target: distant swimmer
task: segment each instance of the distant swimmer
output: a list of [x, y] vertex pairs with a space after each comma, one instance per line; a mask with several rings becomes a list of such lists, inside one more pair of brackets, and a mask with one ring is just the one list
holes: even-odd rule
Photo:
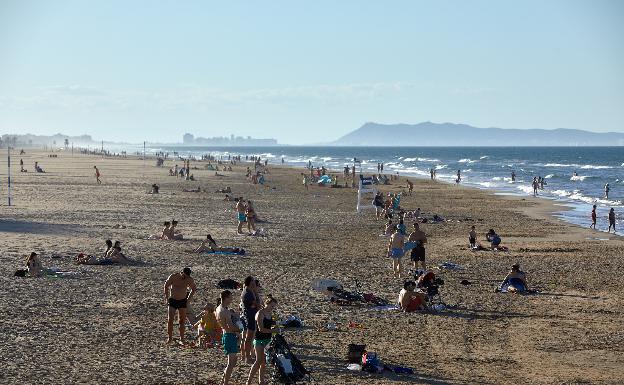
[[606, 183], [604, 187], [605, 199], [609, 199], [609, 192], [610, 188], [609, 183]]
[[610, 232], [612, 227], [613, 227], [613, 232], [615, 235], [616, 231], [616, 218], [614, 210], [614, 208], [611, 208], [608, 215], [609, 225], [608, 232]]
[[514, 171], [512, 171], [511, 176], [511, 181], [514, 182], [516, 181], [516, 175]]
[[596, 225], [597, 217], [596, 210], [597, 206], [595, 205], [594, 204], [592, 210], [591, 214], [591, 218], [592, 224], [591, 222], [590, 228], [593, 228], [595, 231], [596, 229]]
[[574, 171], [572, 176], [574, 177], [578, 176], [577, 172], [575, 171]]

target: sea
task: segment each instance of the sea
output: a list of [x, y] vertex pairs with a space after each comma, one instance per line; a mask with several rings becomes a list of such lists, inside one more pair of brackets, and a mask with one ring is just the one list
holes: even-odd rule
[[[461, 169], [462, 185], [490, 190], [498, 194], [525, 196], [533, 196], [532, 183], [533, 177], [540, 176], [546, 180], [544, 189], [538, 191], [538, 197], [555, 201], [563, 209], [555, 214], [566, 221], [581, 226], [589, 226], [592, 205], [597, 205], [598, 229], [605, 232], [608, 226], [607, 214], [610, 208], [615, 208], [617, 225], [620, 229], [624, 222], [624, 147], [354, 147], [320, 146], [240, 147], [202, 147], [158, 146], [146, 148], [151, 153], [162, 151], [171, 153], [176, 152], [183, 157], [210, 154], [227, 158], [228, 155], [256, 155], [268, 160], [270, 164], [284, 164], [304, 168], [310, 161], [314, 167], [325, 167], [330, 170], [342, 171], [345, 165], [352, 166], [355, 158], [358, 162], [356, 169], [368, 174], [377, 173], [377, 163], [384, 163], [384, 174], [392, 173], [414, 178], [416, 187], [418, 178], [430, 178], [430, 168], [436, 169], [438, 181], [455, 184], [457, 171]], [[604, 187], [607, 182], [610, 186], [609, 198], [605, 198]], [[511, 177], [513, 171], [516, 175], [515, 183]]]

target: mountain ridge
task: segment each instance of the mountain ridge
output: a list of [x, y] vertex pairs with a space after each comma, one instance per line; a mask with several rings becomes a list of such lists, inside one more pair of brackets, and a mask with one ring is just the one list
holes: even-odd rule
[[385, 124], [370, 122], [328, 144], [340, 146], [624, 146], [624, 133], [612, 132], [600, 133], [577, 129], [562, 128], [550, 129], [531, 128], [527, 129], [489, 127], [483, 128], [460, 123], [435, 123], [427, 121], [415, 124]]

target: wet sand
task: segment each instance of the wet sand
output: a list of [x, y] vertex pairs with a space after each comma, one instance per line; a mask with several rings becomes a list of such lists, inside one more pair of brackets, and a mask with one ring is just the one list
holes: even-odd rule
[[[359, 215], [355, 211], [356, 190], [315, 187], [304, 191], [298, 170], [271, 166], [265, 187], [251, 184], [244, 178], [245, 163], [219, 177], [204, 169], [205, 162], [191, 162], [196, 183], [166, 176], [172, 161], [157, 169], [153, 160], [121, 159], [58, 152], [58, 158], [48, 158], [45, 152], [28, 152], [23, 158], [29, 173], [19, 173], [19, 156], [13, 156], [14, 207], [0, 206], [0, 281], [5, 289], [0, 296], [2, 383], [218, 383], [226, 360], [220, 348], [205, 350], [164, 345], [166, 308], [161, 290], [166, 276], [190, 265], [199, 290], [193, 305], [197, 311], [206, 301], [214, 302], [220, 290], [214, 284], [224, 278], [242, 279], [249, 274], [259, 277], [266, 292], [278, 297], [280, 315], [299, 314], [307, 325], [303, 330], [285, 331], [285, 336], [319, 384], [387, 384], [398, 383], [435, 384], [619, 384], [624, 378], [624, 277], [624, 243], [621, 238], [567, 224], [548, 214], [556, 209], [552, 202], [531, 198], [496, 196], [489, 192], [416, 179], [414, 195], [402, 197], [402, 207], [421, 208], [425, 216], [440, 215], [449, 221], [421, 225], [429, 238], [426, 257], [430, 267], [446, 261], [464, 265], [465, 270], [437, 272], [446, 281], [440, 292], [451, 309], [433, 314], [371, 311], [365, 307], [339, 307], [309, 288], [315, 278], [336, 278], [349, 289], [357, 278], [367, 290], [394, 302], [403, 282], [393, 278], [385, 251], [387, 239], [379, 236], [384, 222], [376, 221], [371, 210]], [[415, 375], [371, 374], [346, 370], [347, 344], [364, 343], [386, 363], [414, 368]], [[254, 203], [267, 237], [237, 236], [233, 202], [226, 202], [216, 190], [225, 186]], [[80, 252], [95, 254], [101, 250], [105, 239], [120, 240], [126, 254], [143, 262], [140, 266], [77, 266], [72, 258]], [[77, 272], [75, 278], [14, 279], [13, 274], [32, 250], [41, 254], [44, 266]], [[520, 296], [493, 292], [514, 262], [520, 262], [532, 286], [540, 289], [540, 295]], [[510, 252], [470, 252], [467, 247], [467, 233], [474, 223], [482, 240], [488, 228], [495, 228]], [[198, 256], [187, 251], [209, 232], [222, 245], [245, 247], [248, 256]], [[189, 241], [170, 242], [141, 239], [160, 230], [163, 220], [179, 219], [179, 229]], [[235, 385], [244, 383], [250, 365], [240, 363], [233, 376]], [[406, 190], [403, 179], [381, 189], [385, 192]], [[319, 331], [332, 320], [339, 324], [338, 331]], [[101, 170], [103, 185], [95, 184], [94, 164]], [[161, 195], [147, 194], [152, 183], [160, 184]], [[36, 159], [47, 173], [32, 173]], [[184, 193], [181, 189], [201, 186], [201, 193]], [[362, 324], [364, 328], [347, 328], [349, 320]], [[4, 182], [7, 168], [3, 160], [0, 170]], [[466, 278], [473, 284], [465, 286], [459, 283]]]

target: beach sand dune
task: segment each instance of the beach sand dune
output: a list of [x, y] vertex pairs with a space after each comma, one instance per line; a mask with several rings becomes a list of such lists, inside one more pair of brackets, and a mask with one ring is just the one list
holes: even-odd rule
[[[220, 291], [214, 283], [229, 277], [240, 281], [249, 274], [259, 277], [265, 292], [278, 298], [280, 315], [298, 314], [305, 320], [305, 329], [284, 332], [294, 349], [319, 384], [390, 384], [395, 383], [438, 384], [618, 384], [624, 379], [624, 260], [624, 243], [620, 238], [568, 225], [549, 215], [555, 206], [541, 199], [496, 196], [488, 192], [417, 179], [414, 195], [402, 198], [404, 208], [421, 208], [425, 216], [440, 215], [449, 221], [421, 225], [429, 237], [427, 252], [430, 267], [448, 261], [465, 267], [461, 270], [441, 270], [443, 300], [453, 308], [434, 314], [409, 314], [330, 304], [322, 295], [310, 290], [311, 281], [320, 278], [336, 279], [351, 289], [357, 278], [367, 290], [394, 302], [403, 282], [392, 277], [389, 260], [384, 256], [387, 239], [379, 236], [383, 223], [370, 212], [360, 215], [355, 212], [355, 190], [312, 187], [305, 192], [299, 177], [300, 170], [272, 167], [265, 186], [249, 184], [244, 177], [245, 163], [217, 178], [199, 162], [192, 162], [195, 183], [167, 176], [170, 160], [161, 169], [137, 159], [105, 158], [59, 152], [57, 158], [47, 158], [45, 152], [28, 152], [23, 158], [27, 168], [37, 160], [47, 173], [13, 173], [14, 207], [0, 207], [0, 326], [1, 383], [122, 383], [126, 384], [179, 383], [218, 383], [226, 359], [219, 349], [202, 350], [165, 346], [165, 309], [162, 286], [168, 275], [190, 265], [199, 289], [192, 307], [197, 311], [208, 301], [214, 303]], [[386, 363], [414, 368], [415, 375], [371, 374], [346, 370], [347, 344], [363, 343]], [[213, 191], [230, 185], [234, 195], [253, 200], [266, 237], [236, 235], [234, 204]], [[77, 266], [72, 259], [79, 253], [100, 253], [106, 239], [121, 240], [125, 254], [142, 262], [136, 266]], [[494, 289], [515, 261], [529, 274], [530, 284], [540, 289], [540, 295], [522, 296], [494, 293]], [[32, 250], [39, 253], [45, 266], [77, 273], [63, 278], [22, 279], [12, 277]], [[510, 252], [472, 252], [467, 249], [467, 235], [471, 225], [476, 225], [481, 239], [489, 227], [497, 230]], [[186, 252], [209, 232], [220, 244], [246, 248], [246, 257], [222, 255], [200, 256]], [[161, 229], [164, 220], [178, 219], [180, 232], [193, 241], [171, 242], [143, 239]], [[234, 384], [245, 382], [250, 365], [240, 364], [235, 371]], [[406, 182], [397, 181], [382, 191], [403, 191]], [[100, 168], [103, 184], [96, 185], [93, 166]], [[337, 331], [320, 331], [330, 321], [339, 324]], [[147, 194], [152, 183], [160, 185], [161, 194]], [[201, 193], [186, 193], [181, 190], [201, 186]], [[363, 328], [348, 328], [349, 321], [361, 324]], [[0, 167], [3, 181], [7, 171], [5, 162]], [[472, 285], [459, 284], [466, 278]]]

